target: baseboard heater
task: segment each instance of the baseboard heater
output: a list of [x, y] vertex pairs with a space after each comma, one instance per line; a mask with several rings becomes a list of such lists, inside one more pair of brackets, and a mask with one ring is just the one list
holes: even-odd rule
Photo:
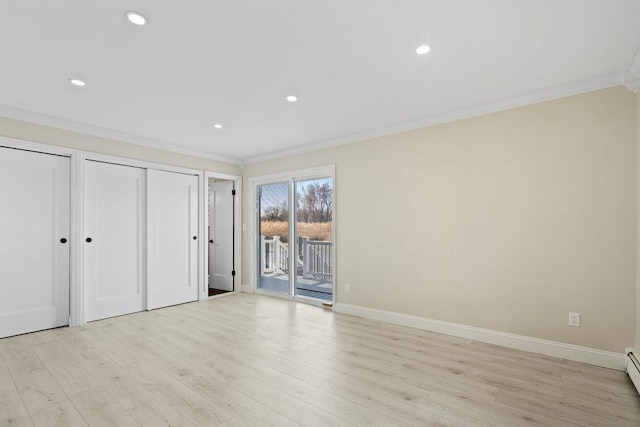
[[625, 350], [626, 356], [626, 371], [631, 379], [637, 390], [640, 394], [640, 363], [637, 358], [636, 355], [640, 356], [640, 353], [635, 353], [633, 348], [629, 348]]

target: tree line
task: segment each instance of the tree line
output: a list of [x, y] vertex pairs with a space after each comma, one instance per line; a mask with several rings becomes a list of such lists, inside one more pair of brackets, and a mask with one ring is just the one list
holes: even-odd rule
[[[320, 184], [315, 182], [301, 188], [297, 195], [296, 202], [297, 222], [330, 222], [332, 219], [332, 189], [329, 183]], [[267, 207], [260, 218], [265, 221], [288, 221], [289, 215], [286, 201], [280, 205]]]

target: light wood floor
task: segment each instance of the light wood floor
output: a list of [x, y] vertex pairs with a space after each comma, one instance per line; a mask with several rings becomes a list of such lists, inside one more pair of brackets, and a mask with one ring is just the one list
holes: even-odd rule
[[471, 341], [334, 313], [315, 307], [263, 296], [238, 294], [216, 299], [94, 322], [82, 327], [51, 330], [0, 340], [0, 425], [214, 425], [393, 425], [588, 425], [615, 426], [640, 425], [640, 398], [624, 373]]

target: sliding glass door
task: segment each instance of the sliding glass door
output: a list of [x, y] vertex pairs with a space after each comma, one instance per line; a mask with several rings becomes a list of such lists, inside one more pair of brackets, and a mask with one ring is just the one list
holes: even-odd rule
[[331, 174], [317, 174], [300, 178], [279, 179], [266, 177], [255, 180], [253, 187], [256, 195], [256, 286], [257, 291], [316, 303], [333, 302], [334, 278], [333, 178]]
[[257, 203], [259, 215], [258, 224], [259, 233], [258, 246], [258, 272], [257, 288], [271, 292], [290, 294], [289, 228], [289, 182], [279, 182], [257, 186]]
[[332, 178], [322, 178], [302, 181], [294, 181], [296, 210], [295, 215], [295, 240], [297, 244], [297, 262], [294, 278], [294, 291], [295, 295], [329, 301], [333, 299], [333, 233], [332, 220], [333, 216], [332, 183]]

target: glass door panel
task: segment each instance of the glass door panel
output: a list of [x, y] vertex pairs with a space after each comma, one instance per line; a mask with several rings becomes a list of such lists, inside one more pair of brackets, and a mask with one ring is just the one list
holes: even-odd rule
[[259, 221], [258, 258], [257, 287], [262, 290], [281, 293], [290, 294], [289, 257], [289, 182], [284, 182], [276, 183], [257, 186]]
[[333, 178], [320, 178], [294, 182], [296, 212], [295, 213], [295, 258], [294, 295], [329, 301], [333, 300], [333, 228], [332, 224], [333, 208], [332, 192], [333, 188]]

